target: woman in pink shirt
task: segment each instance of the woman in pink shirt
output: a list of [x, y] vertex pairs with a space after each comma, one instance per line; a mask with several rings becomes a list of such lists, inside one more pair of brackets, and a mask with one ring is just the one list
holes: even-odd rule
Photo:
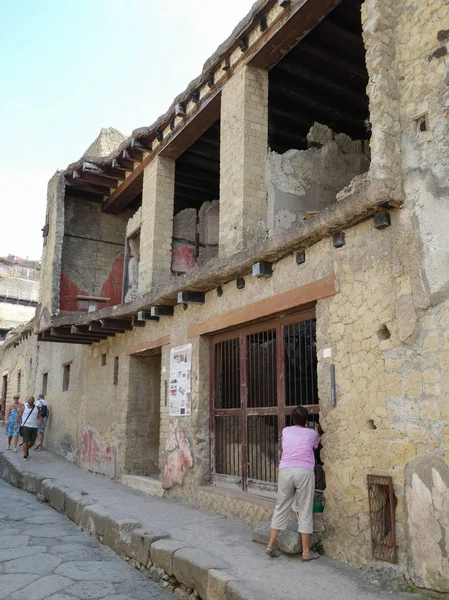
[[315, 486], [315, 477], [314, 470], [315, 462], [314, 451], [320, 443], [320, 439], [316, 431], [308, 428], [308, 410], [300, 405], [293, 410], [292, 415], [293, 426], [284, 428], [282, 434], [282, 455], [279, 468], [278, 494], [274, 513], [271, 525], [271, 536], [265, 552], [272, 557], [278, 557], [280, 553], [276, 546], [276, 541], [280, 531], [286, 529], [293, 502], [296, 496], [298, 515], [298, 530], [301, 535], [302, 545], [302, 561], [309, 561], [319, 558], [319, 554], [310, 550], [310, 541], [313, 530], [313, 505]]

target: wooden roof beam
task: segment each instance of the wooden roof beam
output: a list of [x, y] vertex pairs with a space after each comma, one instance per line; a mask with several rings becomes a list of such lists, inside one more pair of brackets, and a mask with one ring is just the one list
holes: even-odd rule
[[346, 72], [355, 76], [366, 85], [368, 78], [368, 74], [366, 68], [358, 63], [357, 64], [353, 62], [326, 51], [323, 47], [316, 46], [306, 41], [301, 42], [294, 50], [293, 53], [305, 53]]
[[110, 195], [110, 188], [102, 186], [97, 186], [80, 179], [75, 180], [66, 178], [66, 186], [70, 188], [78, 189], [95, 195], [104, 197]]
[[98, 175], [107, 178], [122, 180], [125, 179], [125, 175], [122, 169], [115, 169], [106, 166], [100, 167], [92, 163], [88, 162], [84, 162], [82, 166], [82, 171], [94, 175]]
[[107, 319], [101, 319], [100, 322], [102, 327], [107, 330], [112, 331], [123, 332], [128, 330], [132, 330], [132, 322], [131, 318], [127, 319], [115, 319], [109, 318]]
[[298, 77], [332, 92], [339, 96], [344, 97], [352, 103], [360, 106], [367, 107], [368, 101], [366, 94], [358, 93], [341, 84], [334, 79], [330, 78], [314, 69], [311, 69], [297, 63], [293, 64], [285, 60], [279, 63], [275, 68], [279, 70], [295, 77]]
[[117, 187], [118, 183], [117, 179], [111, 179], [103, 176], [82, 171], [75, 171], [72, 173], [72, 177], [75, 181], [78, 180], [85, 181], [90, 184], [94, 185], [98, 185], [106, 187], [113, 189]]

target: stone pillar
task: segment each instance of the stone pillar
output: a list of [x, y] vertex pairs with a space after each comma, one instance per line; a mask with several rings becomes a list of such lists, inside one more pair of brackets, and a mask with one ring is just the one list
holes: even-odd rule
[[371, 159], [370, 176], [374, 179], [384, 179], [391, 180], [393, 184], [391, 192], [393, 198], [402, 199], [401, 160], [401, 139], [400, 104], [396, 55], [396, 42], [395, 37], [397, 17], [401, 9], [394, 3], [390, 3], [383, 0], [373, 0], [364, 3], [362, 9], [363, 35], [366, 51], [366, 63], [369, 76], [369, 81], [367, 91], [370, 101], [370, 120], [372, 127], [372, 134], [370, 142], [371, 150]]
[[268, 71], [246, 66], [229, 80], [223, 89], [221, 103], [220, 182], [220, 214], [219, 249], [220, 255], [226, 256], [237, 252], [264, 235], [266, 231], [267, 193], [265, 178], [268, 142]]
[[175, 166], [174, 160], [158, 156], [145, 168], [144, 172], [142, 206], [142, 214], [139, 273], [139, 293], [144, 293], [170, 276], [173, 226]]

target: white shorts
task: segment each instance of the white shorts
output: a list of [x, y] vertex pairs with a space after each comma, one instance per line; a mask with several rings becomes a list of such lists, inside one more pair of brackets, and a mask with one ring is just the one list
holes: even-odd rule
[[298, 533], [310, 534], [313, 533], [313, 506], [315, 487], [315, 475], [313, 470], [303, 467], [288, 467], [279, 470], [279, 475], [278, 492], [275, 509], [271, 525], [272, 528], [281, 530], [287, 528], [290, 512], [294, 501], [296, 500], [296, 509], [298, 513]]

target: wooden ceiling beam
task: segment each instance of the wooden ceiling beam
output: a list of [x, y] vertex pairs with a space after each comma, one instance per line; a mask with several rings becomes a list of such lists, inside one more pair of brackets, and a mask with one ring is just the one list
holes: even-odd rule
[[88, 173], [83, 171], [74, 171], [72, 174], [72, 178], [76, 181], [78, 180], [86, 182], [93, 185], [98, 185], [106, 187], [113, 189], [117, 187], [118, 183], [117, 179], [112, 179], [95, 174]]
[[112, 335], [107, 333], [102, 334], [98, 332], [90, 332], [87, 325], [79, 326], [72, 325], [70, 329], [71, 336], [72, 335], [82, 336], [88, 339], [93, 338], [106, 339]]
[[359, 124], [367, 118], [368, 114], [367, 110], [348, 108], [348, 112], [344, 112], [335, 107], [328, 98], [316, 93], [312, 94], [305, 90], [298, 88], [292, 88], [291, 84], [279, 80], [271, 81], [271, 88], [274, 93], [282, 97], [286, 103], [286, 99], [295, 103], [300, 106], [305, 107], [312, 113], [316, 112], [327, 115], [331, 119], [345, 123], [354, 124]]
[[38, 341], [48, 342], [65, 343], [72, 343], [79, 344], [90, 345], [95, 342], [92, 340], [85, 340], [69, 337], [57, 336], [51, 335], [50, 331], [46, 330], [38, 334]]
[[179, 159], [179, 163], [183, 168], [191, 166], [210, 173], [219, 174], [220, 170], [220, 164], [215, 161], [196, 156], [190, 153], [186, 153]]
[[201, 203], [212, 200], [217, 199], [215, 193], [210, 193], [184, 187], [185, 186], [175, 185], [175, 202], [176, 198], [181, 199], [181, 198]]
[[66, 178], [66, 187], [78, 189], [95, 195], [104, 197], [110, 195], [110, 188], [102, 186], [97, 186], [84, 181], [80, 179], [75, 180]]
[[[367, 108], [368, 100], [366, 94], [361, 94], [351, 90], [346, 86], [327, 76], [318, 72], [317, 70], [306, 67], [302, 65], [284, 60], [279, 63], [275, 69], [282, 72], [307, 81], [326, 90], [330, 90], [338, 96], [344, 97], [353, 104]], [[296, 80], [295, 83], [302, 84]]]
[[190, 180], [195, 180], [200, 182], [209, 184], [213, 186], [219, 185], [219, 173], [213, 173], [204, 169], [196, 169], [192, 167], [176, 163], [175, 183], [178, 177], [186, 178]]
[[112, 165], [111, 165], [113, 169], [121, 170], [123, 172], [129, 171], [133, 171], [134, 167], [134, 162], [130, 159], [126, 159], [122, 157], [117, 157], [112, 160]]
[[354, 33], [332, 22], [331, 19], [325, 19], [320, 25], [314, 33], [313, 37], [318, 36], [319, 35], [321, 39], [325, 39], [326, 43], [336, 47], [341, 51], [341, 49], [345, 49], [349, 54], [363, 56], [365, 52], [362, 35]]
[[109, 330], [103, 327], [99, 321], [94, 321], [90, 323], [89, 322], [88, 328], [89, 332], [104, 334], [107, 334], [108, 337], [124, 331], [118, 331], [117, 329], [111, 330]]
[[303, 132], [307, 133], [315, 120], [312, 116], [307, 117], [303, 115], [300, 111], [289, 111], [278, 107], [283, 105], [281, 104], [274, 104], [269, 106], [269, 128], [272, 123], [276, 123], [277, 119], [278, 118], [286, 120], [292, 124], [297, 125]]
[[119, 332], [123, 331], [132, 330], [132, 318], [124, 319], [120, 319], [106, 318], [104, 319], [100, 319], [101, 326], [105, 329], [111, 331], [115, 331]]
[[345, 59], [325, 50], [324, 47], [319, 47], [307, 42], [307, 40], [300, 44], [293, 51], [295, 56], [306, 54], [315, 58], [321, 61], [327, 65], [331, 66], [346, 72], [351, 75], [356, 77], [366, 85], [368, 81], [368, 74], [365, 66]]
[[183, 175], [177, 175], [175, 181], [175, 187], [179, 185], [185, 188], [193, 189], [201, 191], [208, 193], [216, 193], [217, 190], [219, 190], [219, 182], [218, 177], [216, 182], [213, 184], [200, 180]]
[[342, 0], [315, 0], [303, 2], [296, 2], [286, 11], [278, 21], [275, 27], [270, 27], [252, 47], [254, 55], [249, 64], [258, 68], [271, 69], [293, 48], [326, 18], [328, 14], [340, 4]]
[[125, 179], [125, 174], [122, 169], [113, 169], [108, 166], [100, 167], [92, 163], [88, 162], [84, 162], [82, 166], [82, 171], [93, 175], [97, 175], [108, 178], [119, 180]]

